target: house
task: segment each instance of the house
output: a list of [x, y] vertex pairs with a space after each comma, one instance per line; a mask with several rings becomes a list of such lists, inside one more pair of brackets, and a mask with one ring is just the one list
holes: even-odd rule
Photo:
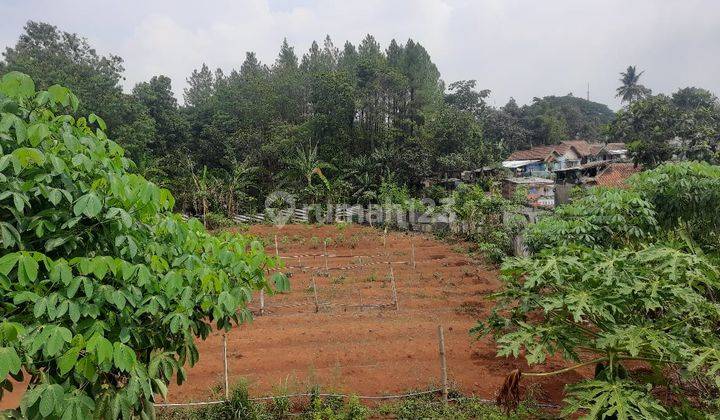
[[513, 177], [503, 180], [502, 189], [502, 193], [505, 198], [511, 198], [518, 188], [527, 188], [527, 197], [530, 205], [534, 207], [554, 207], [554, 183], [551, 179], [536, 177]]
[[588, 163], [575, 168], [571, 168], [556, 171], [555, 197], [554, 204], [561, 204], [569, 202], [570, 191], [577, 186], [597, 186], [620, 187], [626, 186], [625, 182], [630, 176], [642, 170], [632, 163], [612, 161], [607, 161], [597, 161]]
[[642, 169], [632, 163], [620, 162], [614, 162], [609, 164], [607, 168], [594, 177], [593, 181], [590, 185], [613, 187], [625, 187], [627, 186], [626, 182], [628, 178], [637, 173]]
[[628, 155], [624, 143], [590, 143], [584, 140], [572, 140], [563, 142], [557, 145], [539, 146], [526, 150], [515, 151], [502, 163], [503, 167], [513, 170], [515, 176], [549, 176], [550, 172], [578, 167], [592, 162], [609, 161], [623, 159]]

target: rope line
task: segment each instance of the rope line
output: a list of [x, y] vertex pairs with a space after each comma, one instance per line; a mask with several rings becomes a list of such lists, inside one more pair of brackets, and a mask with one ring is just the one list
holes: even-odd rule
[[[361, 264], [357, 264], [338, 267], [328, 267], [327, 271], [339, 271], [359, 269], [365, 267], [369, 266], [373, 266], [395, 264], [397, 265], [402, 264], [408, 264], [408, 261], [394, 261], [392, 262], [372, 262]], [[290, 269], [313, 270], [317, 270], [326, 271], [324, 266], [301, 266], [293, 265], [291, 266], [285, 266], [285, 268]]]
[[[361, 396], [349, 394], [331, 393], [299, 393], [276, 396], [267, 396], [251, 398], [247, 399], [250, 401], [263, 401], [284, 398], [311, 397], [311, 396], [340, 398], [346, 398], [355, 397], [359, 399], [370, 400], [396, 399], [441, 392], [443, 390], [439, 388], [429, 390], [402, 394], [375, 396]], [[215, 401], [180, 403], [158, 403], [152, 404], [156, 407], [173, 407], [209, 405], [227, 403], [227, 400], [217, 400]]]

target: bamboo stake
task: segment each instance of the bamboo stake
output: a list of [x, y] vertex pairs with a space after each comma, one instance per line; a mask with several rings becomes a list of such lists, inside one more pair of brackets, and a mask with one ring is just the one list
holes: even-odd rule
[[223, 348], [224, 370], [224, 382], [225, 400], [229, 402], [229, 379], [228, 370], [227, 347], [227, 334], [223, 332]]
[[416, 269], [416, 266], [415, 249], [413, 236], [411, 236], [411, 249], [412, 263], [413, 269]]
[[264, 315], [264, 301], [265, 303], [264, 289], [261, 289], [260, 294], [260, 314], [261, 316]]
[[323, 239], [324, 249], [324, 255], [325, 271], [329, 273], [328, 264], [327, 244], [327, 239], [325, 239], [324, 241]]
[[448, 394], [447, 371], [445, 345], [444, 334], [442, 326], [438, 325], [439, 349], [441, 368], [441, 379], [443, 398], [444, 403], [447, 404], [448, 400]]
[[318, 313], [319, 311], [319, 306], [317, 290], [315, 278], [314, 273], [311, 277], [312, 279], [312, 284], [314, 297], [315, 307], [315, 312]]
[[395, 280], [394, 273], [392, 265], [390, 265], [391, 282], [392, 292], [393, 301], [395, 308], [395, 310], [399, 310], [399, 307], [398, 298]]

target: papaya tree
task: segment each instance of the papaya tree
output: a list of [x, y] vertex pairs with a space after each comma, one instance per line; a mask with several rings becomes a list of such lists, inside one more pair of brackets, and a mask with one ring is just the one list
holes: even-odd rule
[[33, 80], [20, 72], [4, 74], [0, 83], [0, 392], [12, 390], [12, 381], [30, 381], [19, 408], [23, 418], [153, 418], [154, 395], [165, 395], [171, 378], [183, 383], [186, 366], [192, 366], [199, 358], [195, 338], [205, 339], [215, 328], [226, 330], [251, 318], [246, 305], [256, 290], [286, 290], [287, 278], [278, 274], [269, 282], [264, 273], [280, 264], [277, 259], [268, 257], [254, 238], [227, 234], [209, 235], [199, 221], [172, 213], [174, 202], [172, 194], [132, 172], [134, 165], [115, 142], [107, 138], [105, 122], [98, 115], [74, 116], [79, 101], [70, 90], [58, 84], [37, 92]]
[[[536, 253], [530, 258], [506, 259], [502, 269], [504, 288], [493, 297], [498, 301], [491, 316], [473, 330], [480, 335], [492, 334], [498, 347], [498, 356], [524, 357], [530, 365], [542, 364], [552, 357], [566, 359], [568, 367], [553, 371], [544, 371], [540, 368], [527, 372], [515, 371], [510, 374], [499, 397], [500, 402], [512, 407], [517, 401], [520, 377], [546, 377], [585, 367], [594, 367], [595, 375], [568, 387], [564, 413], [592, 418], [639, 419], [668, 418], [702, 418], [701, 411], [718, 411], [720, 392], [720, 268], [717, 244], [707, 240], [717, 237], [718, 203], [705, 200], [720, 193], [720, 168], [698, 163], [666, 164], [635, 177], [629, 190], [608, 189], [591, 191], [584, 197], [560, 209], [528, 230]], [[701, 198], [685, 194], [688, 187], [705, 196]], [[701, 226], [705, 229], [701, 236], [697, 229]]]

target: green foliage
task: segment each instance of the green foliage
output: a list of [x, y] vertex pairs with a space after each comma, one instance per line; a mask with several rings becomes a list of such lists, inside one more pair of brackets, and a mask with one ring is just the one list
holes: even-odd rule
[[667, 411], [655, 400], [646, 395], [646, 389], [631, 381], [619, 380], [612, 382], [594, 380], [567, 387], [570, 396], [567, 400], [568, 404], [563, 411], [564, 416], [579, 412], [586, 412], [585, 418], [591, 419], [602, 418], [631, 419], [662, 419], [668, 416]]
[[206, 227], [209, 229], [219, 229], [231, 227], [235, 225], [235, 222], [222, 214], [214, 213], [206, 213], [205, 217]]
[[519, 408], [517, 413], [505, 414], [496, 407], [473, 398], [461, 398], [447, 405], [433, 396], [420, 396], [386, 404], [378, 408], [379, 414], [405, 420], [418, 419], [431, 419], [435, 420], [446, 419], [457, 419], [461, 420], [468, 419], [481, 419], [496, 420], [529, 418], [534, 413], [522, 404]]
[[651, 94], [651, 90], [639, 83], [639, 80], [644, 71], [638, 72], [635, 66], [628, 66], [627, 70], [621, 74], [621, 86], [617, 88], [617, 92], [616, 97], [620, 97], [622, 102], [627, 102], [631, 103], [634, 101], [645, 98]]
[[527, 230], [526, 235], [527, 245], [536, 250], [575, 243], [590, 247], [597, 246], [623, 247], [650, 237], [655, 233], [657, 222], [653, 205], [639, 191], [608, 188], [592, 188], [583, 197], [566, 205], [558, 207], [554, 213], [541, 219]]
[[715, 164], [720, 162], [720, 150], [717, 145], [720, 134], [720, 103], [715, 95], [706, 90], [697, 88], [683, 88], [669, 96], [661, 94], [634, 101], [626, 108], [618, 112], [615, 121], [609, 126], [608, 133], [612, 138], [628, 143], [633, 161], [651, 168], [671, 159], [707, 161]]
[[[30, 77], [13, 71], [3, 76], [0, 86], [1, 117], [0, 122], [0, 274], [0, 385], [8, 390], [8, 374], [18, 380], [30, 376], [30, 385], [19, 406], [24, 417], [75, 418], [153, 416], [153, 394], [166, 395], [168, 382], [175, 376], [180, 384], [185, 378], [185, 366], [192, 366], [199, 357], [194, 339], [208, 337], [213, 323], [222, 330], [251, 318], [245, 305], [256, 289], [272, 290], [264, 277], [265, 270], [279, 263], [265, 255], [261, 244], [251, 238], [230, 235], [210, 236], [196, 219], [185, 222], [171, 211], [175, 202], [170, 192], [127, 170], [132, 166], [121, 147], [105, 136], [105, 122], [95, 115], [76, 118], [65, 112], [74, 111], [79, 102], [69, 90], [61, 87], [36, 92]], [[285, 279], [276, 279], [275, 287], [287, 288]]]
[[494, 190], [487, 192], [477, 185], [462, 184], [451, 193], [445, 206], [459, 221], [466, 224], [466, 237], [478, 243], [479, 248], [490, 261], [498, 262], [511, 253], [511, 243], [513, 235], [519, 232], [524, 223], [524, 217], [515, 213], [523, 200], [519, 195], [511, 200], [505, 199], [499, 192]]
[[[682, 369], [688, 378], [703, 384], [705, 391], [692, 397], [695, 405], [711, 406], [718, 394], [720, 363], [715, 349], [720, 348], [717, 326], [720, 321], [720, 284], [717, 246], [712, 246], [702, 239], [718, 237], [714, 211], [708, 216], [694, 205], [696, 195], [688, 196], [685, 181], [699, 185], [696, 194], [717, 195], [720, 191], [716, 178], [719, 168], [704, 164], [687, 163], [664, 166], [636, 177], [631, 190], [595, 190], [572, 204], [563, 207], [531, 228], [529, 236], [538, 252], [531, 258], [507, 260], [502, 269], [504, 289], [497, 293], [498, 304], [490, 318], [473, 330], [481, 334], [494, 334], [500, 356], [524, 356], [530, 364], [544, 363], [551, 354], [575, 361], [596, 365], [596, 378], [568, 388], [567, 414], [589, 409], [589, 418], [613, 416], [617, 418], [664, 418], [666, 411], [675, 411], [653, 397], [654, 387], [660, 385], [669, 388], [679, 401], [690, 397], [690, 392], [669, 373]], [[659, 373], [659, 379], [629, 376], [623, 364], [629, 359], [649, 363]]]
[[688, 234], [691, 239], [709, 250], [716, 250], [720, 241], [718, 234], [720, 230], [720, 212], [714, 211], [720, 201], [720, 167], [704, 163], [688, 162], [673, 164], [665, 164], [652, 171], [643, 172], [632, 178], [631, 183], [637, 190], [641, 191], [646, 200], [651, 203], [657, 211], [659, 224], [666, 229], [682, 228], [684, 233]]

